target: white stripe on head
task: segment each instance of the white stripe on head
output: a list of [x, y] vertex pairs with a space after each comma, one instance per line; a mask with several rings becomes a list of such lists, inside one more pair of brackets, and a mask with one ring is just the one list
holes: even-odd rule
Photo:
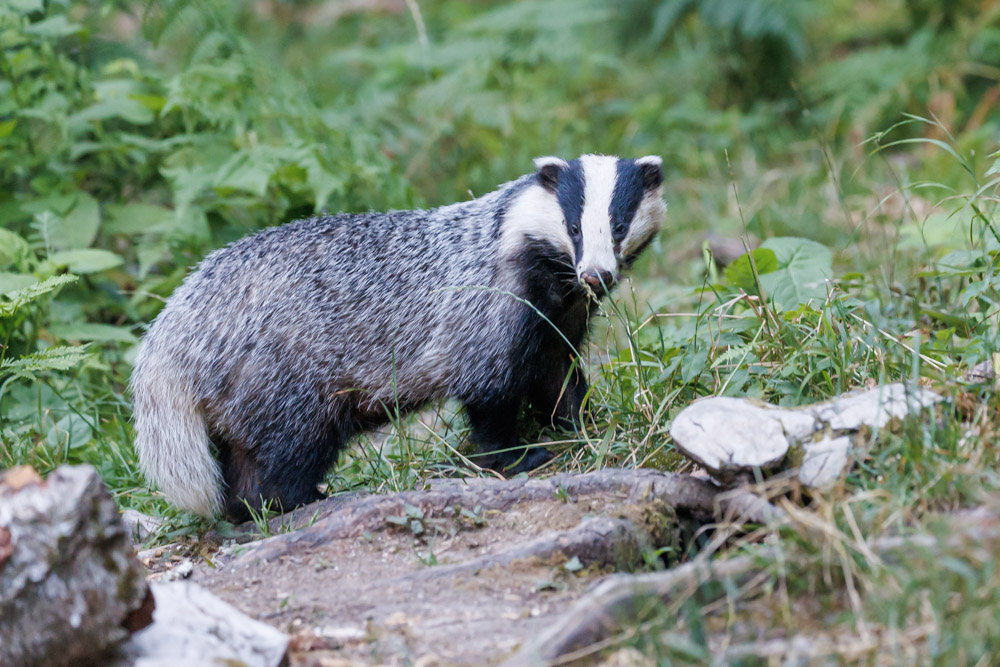
[[549, 166], [554, 166], [560, 168], [568, 168], [568, 162], [561, 158], [553, 156], [544, 156], [533, 159], [536, 169], [540, 170]]
[[610, 220], [610, 207], [617, 177], [617, 168], [618, 158], [613, 156], [585, 155], [580, 158], [584, 181], [584, 204], [581, 218], [582, 246], [582, 257], [577, 258], [576, 266], [578, 275], [587, 270], [617, 274], [617, 259], [615, 255]]
[[662, 186], [645, 193], [632, 221], [627, 234], [621, 245], [621, 254], [626, 257], [639, 249], [652, 237], [658, 232], [666, 214], [667, 205], [662, 198]]
[[511, 257], [523, 248], [525, 239], [535, 239], [545, 241], [572, 257], [574, 253], [574, 247], [563, 219], [563, 213], [556, 196], [541, 186], [532, 184], [523, 190], [514, 200], [505, 215], [501, 230], [500, 247], [502, 256]]

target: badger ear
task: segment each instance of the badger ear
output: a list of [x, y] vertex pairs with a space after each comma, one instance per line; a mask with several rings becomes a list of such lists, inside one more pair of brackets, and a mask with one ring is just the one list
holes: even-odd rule
[[536, 158], [534, 161], [539, 182], [546, 190], [553, 193], [557, 190], [559, 178], [561, 171], [569, 166], [567, 162], [561, 158], [550, 156]]
[[662, 166], [662, 160], [660, 156], [650, 155], [636, 159], [635, 163], [639, 168], [644, 189], [649, 190], [655, 189], [661, 185], [663, 181]]

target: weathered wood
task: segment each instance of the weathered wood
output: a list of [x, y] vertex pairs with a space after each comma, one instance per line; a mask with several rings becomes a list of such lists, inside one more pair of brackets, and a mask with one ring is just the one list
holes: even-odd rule
[[0, 481], [0, 663], [4, 665], [46, 664], [65, 665], [84, 663], [128, 636], [130, 630], [141, 626], [141, 615], [129, 616], [150, 602], [143, 569], [135, 558], [127, 531], [120, 521], [118, 509], [95, 470], [89, 466], [61, 466], [43, 481], [29, 469], [12, 469]]
[[[901, 418], [918, 412], [942, 399], [928, 389], [897, 383], [859, 392], [852, 392], [821, 403], [794, 409], [786, 409], [746, 399], [715, 397], [695, 401], [675, 417], [669, 430], [679, 451], [705, 468], [713, 477], [726, 484], [733, 484], [751, 477], [755, 470], [768, 471], [780, 468], [791, 449], [798, 449], [804, 456], [799, 480], [808, 486], [824, 486], [836, 480], [849, 462], [850, 437], [864, 427], [881, 428], [894, 418]], [[828, 434], [818, 442], [812, 440], [823, 432]]]

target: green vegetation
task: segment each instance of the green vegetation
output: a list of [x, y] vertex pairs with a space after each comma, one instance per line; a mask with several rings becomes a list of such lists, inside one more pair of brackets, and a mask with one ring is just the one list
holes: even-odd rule
[[[689, 606], [649, 634], [645, 649], [679, 661], [704, 659], [706, 628], [752, 609], [778, 626], [791, 618], [791, 606], [759, 609], [776, 591], [826, 600], [794, 610], [832, 633], [926, 628], [911, 637], [918, 659], [968, 663], [997, 659], [996, 561], [960, 551], [948, 556], [942, 577], [917, 560], [892, 567], [866, 558], [857, 540], [921, 530], [935, 512], [979, 505], [999, 490], [996, 387], [991, 379], [962, 379], [975, 365], [999, 363], [1000, 259], [1000, 3], [916, 0], [626, 0], [348, 3], [202, 0], [99, 1], [0, 0], [0, 468], [28, 462], [44, 473], [63, 462], [92, 462], [124, 506], [169, 517], [176, 534], [204, 530], [145, 487], [132, 450], [127, 381], [138, 338], [172, 291], [206, 252], [252, 231], [317, 212], [434, 206], [481, 194], [527, 171], [536, 155], [594, 152], [664, 156], [669, 214], [665, 230], [596, 324], [589, 367], [591, 421], [582, 433], [544, 432], [559, 455], [550, 470], [588, 470], [608, 466], [684, 468], [667, 435], [671, 417], [692, 399], [708, 394], [747, 395], [794, 406], [875, 382], [904, 379], [931, 385], [952, 399], [935, 417], [883, 435], [845, 482], [809, 499], [780, 486], [815, 518], [754, 535], [730, 551], [767, 539], [796, 564], [749, 590], [727, 592], [730, 605]], [[465, 423], [447, 404], [361, 439], [328, 478], [329, 491], [406, 489], [433, 475], [467, 474]], [[721, 269], [710, 256], [717, 239], [737, 239], [760, 248]]]

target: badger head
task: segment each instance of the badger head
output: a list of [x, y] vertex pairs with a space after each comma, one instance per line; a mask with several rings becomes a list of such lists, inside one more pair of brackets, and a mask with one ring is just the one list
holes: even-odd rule
[[622, 159], [612, 156], [586, 155], [570, 162], [556, 157], [542, 157], [535, 160], [537, 171], [530, 186], [515, 203], [508, 215], [509, 226], [504, 231], [504, 245], [513, 246], [527, 240], [546, 243], [571, 262], [580, 286], [601, 297], [620, 280], [621, 270], [627, 269], [655, 236], [665, 216], [666, 206], [662, 198], [662, 173], [660, 156], [648, 156], [635, 159]]

